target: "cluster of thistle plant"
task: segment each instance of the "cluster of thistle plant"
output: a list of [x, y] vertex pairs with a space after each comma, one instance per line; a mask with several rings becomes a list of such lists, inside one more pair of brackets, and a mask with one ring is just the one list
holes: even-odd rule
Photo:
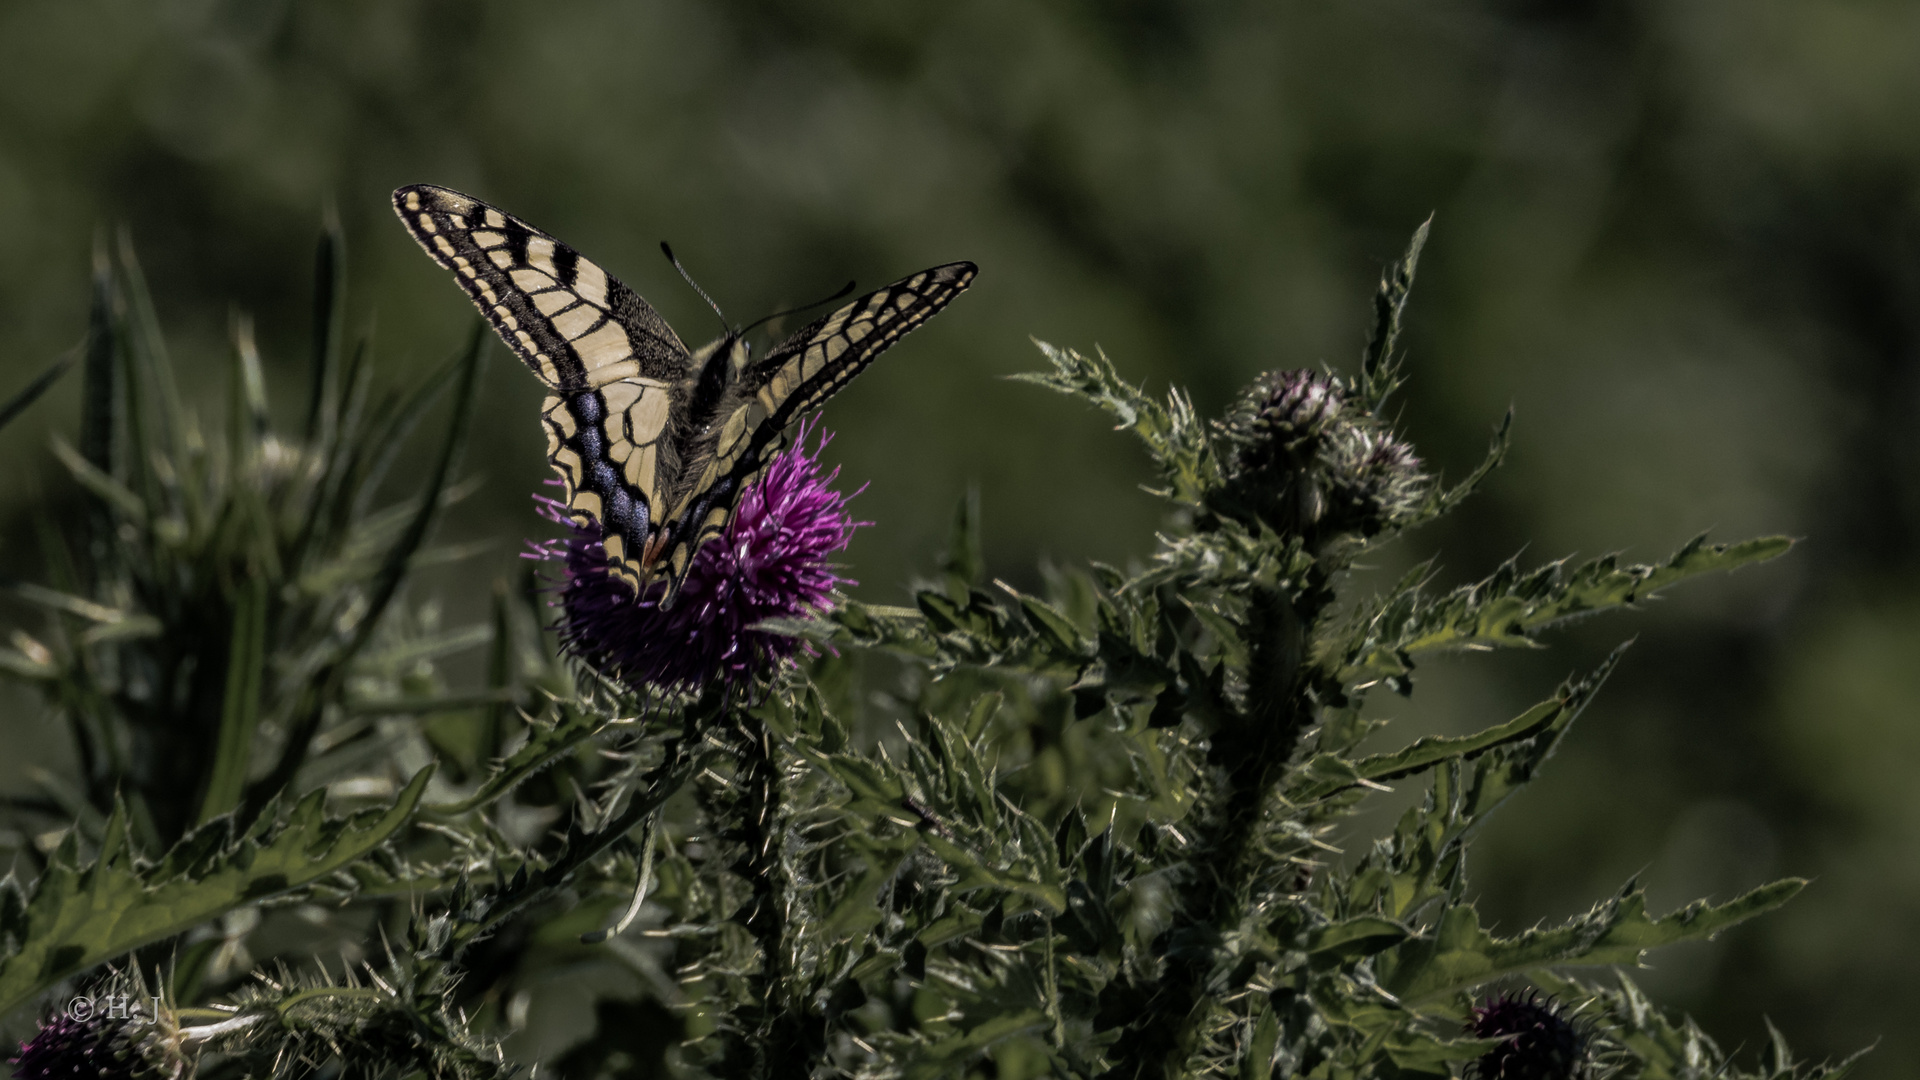
[[[1690, 1022], [1652, 1005], [1621, 972], [1654, 946], [1703, 938], [1788, 900], [1799, 880], [1656, 917], [1632, 884], [1568, 922], [1500, 938], [1479, 924], [1464, 871], [1467, 843], [1493, 811], [1531, 782], [1615, 661], [1475, 734], [1366, 753], [1368, 693], [1412, 690], [1415, 660], [1436, 652], [1525, 646], [1556, 621], [1636, 604], [1681, 579], [1775, 557], [1787, 542], [1689, 543], [1664, 565], [1551, 564], [1436, 593], [1418, 571], [1378, 597], [1351, 596], [1354, 559], [1452, 508], [1501, 456], [1453, 488], [1433, 478], [1381, 414], [1398, 382], [1394, 345], [1420, 242], [1384, 276], [1358, 377], [1286, 371], [1261, 376], [1222, 420], [1202, 420], [1183, 395], [1145, 396], [1101, 357], [1040, 346], [1052, 369], [1028, 380], [1093, 403], [1146, 445], [1174, 520], [1145, 568], [1048, 571], [1045, 597], [989, 581], [973, 501], [964, 501], [937, 580], [904, 609], [852, 601], [829, 560], [855, 526], [814, 448], [788, 451], [669, 609], [610, 590], [591, 529], [536, 543], [527, 579], [498, 586], [485, 624], [446, 628], [413, 572], [464, 552], [427, 543], [454, 484], [485, 348], [480, 334], [414, 391], [376, 394], [371, 344], [346, 342], [339, 236], [321, 242], [310, 382], [297, 432], [277, 432], [250, 329], [236, 323], [225, 430], [209, 431], [184, 406], [131, 248], [98, 259], [77, 450], [55, 445], [85, 511], [42, 527], [48, 580], [8, 587], [45, 617], [15, 631], [0, 668], [34, 689], [73, 744], [76, 767], [4, 802], [16, 868], [0, 887], [0, 1008], [28, 1038], [13, 1060], [20, 1076], [502, 1076], [520, 1068], [507, 1051], [554, 985], [598, 985], [591, 1025], [547, 1063], [562, 1077], [1443, 1077], [1833, 1077], [1846, 1066], [1796, 1066], [1783, 1040], [1744, 1068]], [[1426, 797], [1366, 849], [1329, 842], [1364, 802], [1393, 785], [1422, 785]], [[394, 475], [399, 446], [450, 389], [453, 413], [423, 472]], [[484, 686], [450, 688], [439, 660], [484, 649]], [[0, 408], [4, 424], [62, 375], [60, 364]], [[139, 1001], [139, 1009], [73, 1013], [74, 997]]]

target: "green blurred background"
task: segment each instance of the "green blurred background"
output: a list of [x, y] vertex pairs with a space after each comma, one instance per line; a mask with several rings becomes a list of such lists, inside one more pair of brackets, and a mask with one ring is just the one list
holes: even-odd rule
[[[831, 404], [832, 449], [869, 521], [847, 557], [864, 599], [895, 604], [941, 543], [955, 499], [980, 484], [992, 572], [1031, 585], [1039, 563], [1143, 558], [1161, 521], [1138, 451], [1076, 405], [998, 378], [1040, 363], [1026, 337], [1108, 352], [1133, 379], [1186, 385], [1209, 414], [1259, 369], [1354, 362], [1377, 273], [1429, 212], [1437, 217], [1413, 301], [1403, 425], [1433, 465], [1461, 476], [1508, 405], [1518, 410], [1512, 461], [1463, 512], [1382, 562], [1384, 572], [1439, 551], [1443, 583], [1473, 580], [1519, 550], [1528, 561], [1614, 550], [1653, 560], [1706, 528], [1721, 540], [1783, 531], [1806, 539], [1788, 560], [1683, 590], [1654, 613], [1580, 626], [1537, 653], [1431, 664], [1392, 738], [1504, 720], [1631, 634], [1640, 642], [1548, 773], [1484, 838], [1475, 869], [1482, 907], [1508, 931], [1578, 910], [1639, 874], [1661, 906], [1731, 894], [1783, 873], [1816, 879], [1786, 911], [1695, 950], [1657, 955], [1645, 981], [1728, 1043], [1758, 1046], [1769, 1014], [1804, 1053], [1838, 1054], [1885, 1037], [1863, 1076], [1899, 1077], [1920, 1051], [1920, 712], [1906, 678], [1920, 668], [1916, 414], [1920, 397], [1920, 3], [1878, 1], [1355, 0], [1340, 4], [1096, 0], [820, 2], [5, 0], [0, 22], [0, 392], [8, 392], [83, 335], [90, 242], [100, 226], [132, 229], [189, 386], [217, 417], [230, 311], [254, 313], [290, 418], [302, 383], [312, 243], [324, 205], [336, 204], [349, 236], [355, 325], [373, 328], [388, 385], [407, 383], [456, 346], [473, 313], [392, 219], [386, 193], [403, 182], [437, 182], [479, 195], [574, 243], [648, 297], [694, 342], [716, 323], [656, 252], [665, 238], [734, 320], [956, 258], [982, 265], [976, 288]], [[545, 475], [535, 381], [497, 352], [470, 464], [487, 478], [441, 537], [499, 537], [491, 553], [439, 578], [451, 618], [474, 616], [525, 535], [548, 535], [527, 498]], [[73, 498], [46, 451], [49, 435], [74, 436], [75, 379], [0, 436], [0, 552], [11, 576], [38, 573], [32, 511]], [[28, 746], [39, 723], [26, 701], [9, 697], [4, 733]], [[26, 784], [20, 751], [0, 766], [0, 785]]]

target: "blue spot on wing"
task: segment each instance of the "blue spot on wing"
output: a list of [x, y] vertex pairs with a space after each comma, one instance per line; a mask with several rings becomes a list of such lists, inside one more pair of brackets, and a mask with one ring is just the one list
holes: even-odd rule
[[601, 497], [604, 517], [600, 524], [604, 530], [620, 534], [635, 553], [643, 549], [649, 530], [649, 509], [642, 500], [636, 498], [609, 456], [602, 421], [607, 414], [604, 400], [596, 390], [570, 395], [566, 405], [575, 420], [575, 433], [569, 441], [585, 466], [584, 487]]

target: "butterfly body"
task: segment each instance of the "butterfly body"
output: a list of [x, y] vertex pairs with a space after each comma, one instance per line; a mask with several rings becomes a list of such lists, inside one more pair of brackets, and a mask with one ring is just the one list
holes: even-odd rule
[[542, 411], [549, 457], [565, 488], [565, 502], [575, 523], [600, 529], [610, 571], [641, 594], [655, 581], [665, 581], [664, 604], [676, 593], [700, 544], [725, 530], [740, 494], [758, 478], [794, 420], [833, 395], [895, 341], [940, 310], [971, 283], [977, 268], [965, 262], [934, 267], [857, 298], [804, 328], [755, 360], [737, 331], [691, 352], [660, 315], [631, 289], [568, 246], [477, 199], [444, 188], [416, 184], [394, 192], [394, 208], [423, 250], [451, 272], [504, 341], [550, 389]]

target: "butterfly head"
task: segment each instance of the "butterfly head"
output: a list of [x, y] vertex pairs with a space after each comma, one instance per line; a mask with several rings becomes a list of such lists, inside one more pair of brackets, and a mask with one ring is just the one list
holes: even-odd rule
[[697, 369], [703, 371], [712, 366], [710, 362], [717, 358], [724, 358], [724, 364], [722, 369], [737, 377], [745, 368], [750, 357], [751, 348], [745, 337], [745, 330], [729, 329], [724, 335], [692, 351], [693, 362]]

